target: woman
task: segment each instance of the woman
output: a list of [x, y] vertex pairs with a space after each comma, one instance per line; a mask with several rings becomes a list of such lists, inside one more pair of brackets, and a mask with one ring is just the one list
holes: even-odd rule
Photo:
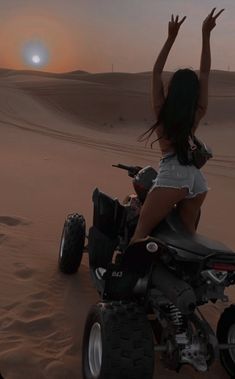
[[215, 7], [203, 22], [202, 31], [202, 48], [199, 79], [193, 70], [186, 69], [177, 71], [173, 76], [170, 82], [166, 99], [164, 96], [163, 85], [161, 76], [166, 60], [180, 28], [186, 17], [180, 21], [178, 16], [174, 19], [173, 14], [168, 27], [168, 37], [154, 65], [152, 91], [153, 105], [157, 121], [148, 131], [144, 133], [141, 137], [148, 133], [147, 140], [155, 130], [163, 156], [160, 162], [160, 167], [158, 175], [149, 192], [142, 208], [136, 229], [130, 243], [148, 236], [161, 220], [165, 218], [175, 204], [178, 204], [179, 214], [186, 229], [191, 233], [195, 233], [195, 225], [199, 212], [208, 190], [205, 178], [199, 170], [188, 161], [188, 154], [190, 135], [194, 134], [199, 122], [206, 112], [208, 101], [208, 81], [211, 64], [210, 43], [210, 34], [216, 23], [216, 19], [225, 10], [223, 9], [214, 15]]

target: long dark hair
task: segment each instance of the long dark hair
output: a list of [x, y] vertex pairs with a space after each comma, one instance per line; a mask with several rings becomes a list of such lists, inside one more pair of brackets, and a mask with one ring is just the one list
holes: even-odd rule
[[[137, 141], [143, 141], [147, 139], [147, 143], [153, 133], [160, 124], [163, 126], [163, 135], [151, 143], [151, 149], [153, 144], [161, 138], [165, 137], [171, 141], [177, 155], [178, 159], [181, 164], [187, 164], [187, 151], [189, 146], [188, 139], [194, 125], [196, 109], [199, 95], [199, 80], [197, 75], [192, 69], [180, 69], [173, 74], [168, 87], [168, 94], [160, 111], [158, 119], [155, 124], [139, 137]], [[143, 138], [146, 135], [147, 133], [147, 137]]]

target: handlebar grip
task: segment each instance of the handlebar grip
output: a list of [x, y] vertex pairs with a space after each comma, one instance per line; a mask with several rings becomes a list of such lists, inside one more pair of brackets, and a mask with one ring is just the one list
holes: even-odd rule
[[139, 166], [129, 166], [121, 164], [116, 164], [118, 165], [113, 165], [111, 166], [127, 170], [128, 172], [128, 176], [132, 177], [133, 179], [137, 173], [143, 168]]
[[113, 167], [122, 168], [120, 169], [130, 170], [131, 168], [131, 166], [129, 166], [121, 164], [116, 164], [118, 165], [112, 165]]

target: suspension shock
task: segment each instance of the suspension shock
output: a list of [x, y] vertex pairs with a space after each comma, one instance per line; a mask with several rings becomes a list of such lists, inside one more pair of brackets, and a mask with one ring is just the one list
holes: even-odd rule
[[176, 334], [180, 334], [186, 331], [185, 322], [185, 318], [179, 310], [175, 305], [171, 303], [171, 304], [168, 305], [168, 310], [169, 316], [173, 324], [176, 328]]

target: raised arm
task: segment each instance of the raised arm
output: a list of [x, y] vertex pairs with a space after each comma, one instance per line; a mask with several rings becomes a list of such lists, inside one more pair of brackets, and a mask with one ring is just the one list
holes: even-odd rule
[[164, 94], [162, 78], [162, 72], [164, 68], [167, 58], [177, 36], [179, 30], [186, 17], [183, 17], [181, 21], [178, 21], [179, 17], [178, 14], [175, 19], [172, 14], [171, 19], [168, 25], [168, 37], [163, 47], [158, 56], [153, 69], [152, 86], [152, 104], [157, 118], [159, 113], [159, 112], [164, 101]]
[[196, 130], [197, 125], [200, 120], [205, 114], [207, 110], [208, 102], [208, 88], [209, 76], [211, 65], [210, 37], [212, 29], [216, 26], [216, 20], [220, 14], [224, 11], [224, 9], [220, 10], [215, 16], [214, 14], [216, 7], [211, 12], [206, 18], [203, 23], [202, 30], [202, 46], [200, 66], [199, 80], [200, 82], [200, 91], [196, 116], [195, 128]]

